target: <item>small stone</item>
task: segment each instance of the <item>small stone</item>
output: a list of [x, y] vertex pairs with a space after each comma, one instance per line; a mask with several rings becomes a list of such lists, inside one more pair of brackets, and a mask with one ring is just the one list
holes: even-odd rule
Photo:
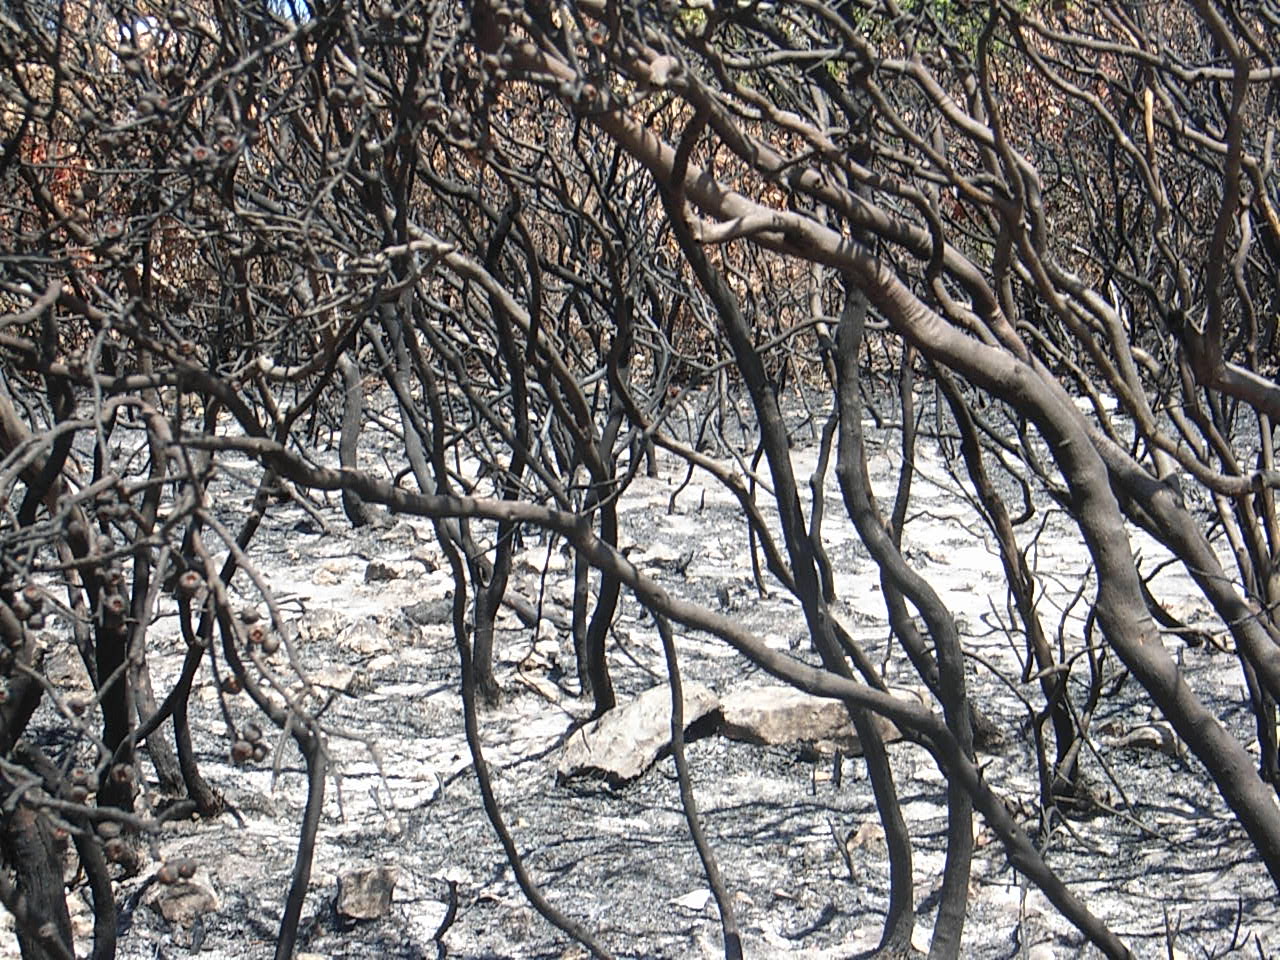
[[168, 885], [157, 884], [151, 887], [143, 902], [170, 923], [183, 927], [191, 927], [198, 918], [218, 910], [220, 905], [217, 897], [211, 889], [199, 881], [188, 879]]
[[1181, 752], [1181, 745], [1172, 727], [1166, 722], [1159, 722], [1140, 726], [1128, 733], [1119, 737], [1115, 742], [1115, 746], [1124, 748], [1154, 750], [1172, 756], [1178, 756]]
[[435, 601], [423, 601], [403, 607], [403, 612], [410, 621], [419, 626], [429, 626], [444, 625], [451, 622], [453, 605], [452, 598], [443, 598]]
[[871, 821], [866, 821], [855, 830], [849, 837], [847, 841], [847, 846], [853, 849], [874, 844], [884, 845], [885, 841], [885, 833], [881, 824]]
[[375, 560], [368, 563], [364, 576], [364, 583], [385, 582], [400, 578], [400, 572], [385, 562]]
[[423, 565], [425, 574], [435, 573], [439, 566], [437, 557], [432, 551], [425, 547], [419, 547], [413, 551], [410, 558]]
[[375, 867], [347, 871], [339, 876], [336, 908], [339, 915], [352, 920], [371, 920], [385, 916], [390, 910], [393, 892], [398, 878], [396, 869], [392, 867]]
[[429, 805], [439, 798], [443, 789], [443, 782], [435, 770], [425, 764], [407, 773], [405, 777], [396, 779], [393, 789], [394, 803], [395, 809], [402, 812], [414, 811]]
[[932, 935], [932, 929], [918, 924], [913, 929], [910, 942], [912, 948], [922, 954], [927, 954], [931, 945]]
[[344, 578], [345, 572], [341, 567], [337, 568], [332, 564], [326, 564], [317, 568], [312, 575], [312, 582], [321, 586], [333, 586], [341, 583]]
[[668, 901], [673, 905], [694, 913], [700, 913], [705, 910], [712, 899], [712, 891], [704, 888], [692, 891], [680, 897]]
[[299, 625], [300, 632], [304, 637], [312, 642], [320, 643], [334, 640], [347, 625], [347, 620], [335, 611], [323, 608], [308, 613], [303, 619]]
[[391, 651], [395, 646], [391, 638], [393, 631], [387, 626], [370, 617], [365, 617], [353, 623], [341, 633], [340, 642], [344, 648], [363, 655], [374, 655]]
[[349, 692], [355, 678], [356, 672], [354, 668], [343, 664], [334, 664], [322, 668], [311, 674], [309, 678], [313, 686], [320, 688], [327, 688], [339, 692]]

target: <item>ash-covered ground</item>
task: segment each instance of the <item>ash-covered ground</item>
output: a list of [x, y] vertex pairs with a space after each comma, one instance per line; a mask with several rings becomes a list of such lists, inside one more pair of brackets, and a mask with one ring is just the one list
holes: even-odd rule
[[[462, 728], [458, 656], [444, 610], [452, 585], [427, 521], [393, 516], [377, 529], [351, 530], [333, 497], [314, 514], [291, 502], [274, 508], [248, 551], [291, 619], [301, 665], [330, 702], [324, 718], [376, 742], [331, 738], [333, 761], [298, 951], [313, 957], [561, 958], [587, 955], [528, 906], [483, 810]], [[673, 762], [667, 757], [627, 789], [555, 781], [557, 748], [590, 710], [576, 695], [571, 639], [548, 623], [533, 631], [504, 611], [498, 649], [503, 704], [482, 714], [482, 734], [501, 809], [527, 865], [552, 902], [597, 935], [619, 958], [722, 956], [718, 921], [680, 806]], [[1131, 679], [1100, 706], [1084, 763], [1094, 791], [1118, 812], [1057, 824], [1045, 843], [1047, 862], [1143, 957], [1265, 956], [1280, 951], [1275, 889], [1203, 771], [1173, 740], [1157, 749], [1161, 724]], [[756, 747], [710, 734], [688, 749], [697, 798], [751, 957], [849, 957], [876, 946], [887, 898], [888, 860], [861, 759], [836, 760], [806, 747]], [[218, 691], [207, 675], [193, 697], [192, 722], [203, 772], [233, 807], [216, 821], [169, 824], [151, 842], [152, 864], [119, 883], [120, 956], [132, 960], [187, 956], [250, 958], [270, 956], [295, 855], [306, 789], [299, 755], [288, 738], [276, 734], [268, 760], [242, 769], [231, 764]], [[935, 449], [922, 441], [905, 552], [956, 614], [970, 653], [970, 693], [1005, 731], [1005, 746], [980, 758], [987, 778], [1033, 831], [1038, 821], [1037, 778], [1023, 695], [1038, 703], [1038, 686], [1019, 684], [1021, 651], [994, 548]], [[622, 544], [635, 562], [677, 594], [732, 612], [773, 646], [812, 660], [799, 606], [772, 583], [763, 599], [754, 588], [745, 526], [730, 495], [699, 473], [674, 497], [685, 467], [664, 458], [659, 479], [637, 478], [621, 500]], [[964, 955], [976, 958], [1094, 956], [1074, 930], [1009, 868], [1001, 848], [979, 821]], [[940, 884], [945, 842], [945, 782], [925, 750], [901, 741], [889, 747], [902, 807], [913, 834], [918, 947], [927, 947]], [[845, 616], [894, 685], [920, 687], [900, 653], [891, 652], [877, 572], [845, 516], [831, 475], [824, 534]], [[1082, 648], [1088, 593], [1088, 558], [1070, 523], [1043, 505], [1020, 537], [1045, 524], [1033, 551], [1046, 627], [1074, 655]], [[1236, 658], [1210, 645], [1191, 648], [1169, 639], [1194, 687], [1244, 741], [1252, 740], [1251, 719]], [[658, 633], [628, 596], [608, 649], [620, 700], [666, 680]], [[528, 529], [510, 589], [566, 616], [573, 573], [559, 545]], [[188, 926], [168, 923], [149, 906], [161, 860], [190, 855], [218, 902]], [[682, 673], [723, 695], [768, 679], [715, 639], [678, 632]], [[389, 916], [347, 923], [335, 913], [335, 880], [345, 869], [393, 866], [398, 876]], [[172, 612], [161, 611], [147, 656], [160, 697], [176, 675], [183, 651]], [[1167, 567], [1152, 587], [1179, 617], [1218, 630], [1188, 578]], [[246, 461], [219, 478], [217, 512], [233, 530], [246, 513], [255, 471]], [[892, 502], [897, 434], [874, 434], [871, 469], [881, 502]], [[66, 692], [86, 683], [73, 652], [51, 627], [50, 678]], [[793, 458], [802, 485], [814, 469], [817, 447], [801, 432]], [[71, 892], [82, 953], [92, 921], [83, 888]], [[400, 458], [386, 435], [364, 453], [371, 468]], [[225, 701], [239, 724], [255, 718], [244, 695]], [[241, 602], [265, 610], [243, 574], [233, 583]], [[1163, 557], [1156, 545], [1136, 537], [1147, 570]], [[1077, 656], [1071, 682], [1080, 695], [1089, 665]], [[87, 749], [50, 734], [50, 749]], [[150, 782], [139, 806], [161, 800]], [[45, 711], [38, 723], [53, 732], [59, 721]]]

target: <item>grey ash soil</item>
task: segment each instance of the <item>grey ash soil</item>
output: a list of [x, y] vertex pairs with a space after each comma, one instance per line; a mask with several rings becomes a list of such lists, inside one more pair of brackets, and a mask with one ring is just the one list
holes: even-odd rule
[[[332, 736], [333, 767], [302, 926], [299, 951], [319, 957], [428, 957], [479, 958], [581, 957], [587, 954], [535, 914], [520, 891], [482, 808], [462, 730], [457, 656], [449, 626], [436, 622], [452, 583], [441, 569], [427, 522], [396, 517], [377, 530], [351, 531], [333, 499], [319, 507], [326, 529], [294, 503], [274, 509], [250, 551], [295, 623], [298, 661], [309, 676], [332, 687], [325, 720], [375, 740], [382, 772], [365, 743]], [[589, 710], [575, 695], [570, 640], [546, 625], [535, 634], [505, 613], [498, 645], [503, 704], [482, 716], [483, 737], [501, 809], [528, 866], [551, 900], [623, 958], [722, 956], [718, 921], [680, 808], [673, 763], [666, 757], [635, 784], [615, 792], [598, 783], [555, 783], [556, 747]], [[1047, 840], [1048, 862], [1144, 957], [1180, 956], [1218, 957], [1234, 941], [1248, 957], [1280, 952], [1274, 887], [1199, 766], [1181, 756], [1117, 743], [1153, 719], [1131, 680], [1100, 710], [1087, 771], [1098, 793], [1124, 812], [1060, 825]], [[862, 760], [834, 761], [803, 746], [761, 749], [711, 734], [688, 747], [698, 803], [736, 907], [748, 957], [849, 957], [876, 946], [887, 895], [887, 861]], [[193, 697], [192, 715], [203, 772], [236, 809], [212, 821], [167, 826], [152, 842], [153, 863], [119, 885], [123, 958], [270, 956], [292, 864], [306, 791], [298, 754], [286, 740], [276, 777], [271, 761], [245, 770], [231, 766], [217, 694], [208, 679]], [[1007, 607], [996, 557], [935, 455], [923, 455], [906, 551], [959, 617], [971, 651], [970, 690], [1007, 734], [1002, 752], [982, 756], [987, 778], [1033, 830], [1037, 813], [1036, 774], [1024, 706], [989, 667], [1018, 680], [1017, 643], [998, 627]], [[810, 658], [798, 605], [775, 589], [761, 599], [752, 584], [745, 531], [732, 500], [700, 475], [666, 509], [684, 470], [664, 460], [660, 479], [638, 478], [622, 501], [623, 539], [634, 562], [682, 596], [732, 611], [773, 646]], [[1023, 885], [980, 822], [964, 955], [976, 958], [1095, 956], [1038, 892]], [[900, 796], [914, 839], [918, 946], [927, 946], [945, 851], [945, 782], [921, 747], [899, 742], [890, 751]], [[834, 478], [828, 478], [826, 536], [847, 620], [896, 684], [915, 686], [900, 655], [890, 656], [877, 574], [841, 510]], [[1064, 612], [1088, 561], [1062, 518], [1051, 518], [1037, 556], [1047, 625], [1076, 651], [1083, 631], [1082, 606]], [[170, 926], [145, 905], [160, 858], [191, 855], [221, 903], [191, 929]], [[628, 596], [609, 651], [620, 698], [666, 679], [657, 633]], [[1231, 655], [1205, 647], [1181, 651], [1185, 672], [1244, 741], [1253, 739], [1237, 667]], [[373, 864], [395, 865], [399, 876], [390, 917], [345, 925], [333, 911], [338, 871]], [[680, 633], [681, 672], [722, 694], [769, 679], [712, 638]], [[571, 578], [561, 551], [528, 530], [512, 588], [563, 611]], [[160, 617], [150, 656], [156, 690], [167, 691], [182, 656], [173, 617]], [[1154, 584], [1180, 615], [1216, 628], [1188, 581], [1169, 569]], [[886, 436], [876, 443], [871, 464], [879, 496], [890, 498], [894, 452]], [[234, 528], [251, 492], [226, 476], [218, 508]], [[68, 689], [83, 681], [64, 649], [54, 680]], [[804, 442], [795, 449], [797, 476], [806, 482], [817, 452]], [[365, 583], [370, 560], [389, 565], [396, 579]], [[239, 723], [253, 718], [251, 703], [232, 697], [227, 705]], [[243, 576], [233, 584], [246, 605], [258, 602]], [[453, 889], [457, 915], [437, 942]], [[834, 834], [849, 838], [851, 875]], [[92, 918], [78, 909], [77, 924], [83, 932]], [[1147, 564], [1161, 554], [1143, 541]], [[159, 800], [151, 783], [142, 801]], [[1088, 666], [1077, 660], [1078, 687]]]

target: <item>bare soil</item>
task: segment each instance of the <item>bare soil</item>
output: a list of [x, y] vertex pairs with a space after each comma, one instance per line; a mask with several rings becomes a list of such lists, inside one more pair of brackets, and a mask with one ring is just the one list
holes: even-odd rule
[[[562, 958], [586, 955], [534, 912], [522, 895], [483, 811], [462, 729], [457, 652], [449, 625], [432, 622], [451, 588], [427, 522], [397, 516], [378, 529], [351, 530], [334, 497], [313, 514], [290, 502], [273, 509], [249, 552], [294, 620], [299, 661], [313, 681], [330, 684], [326, 719], [376, 740], [376, 757], [362, 742], [332, 737], [333, 766], [298, 950], [319, 957]], [[497, 644], [503, 704], [483, 715], [483, 736], [502, 811], [532, 872], [554, 903], [592, 930], [621, 958], [722, 956], [718, 923], [684, 820], [669, 757], [628, 788], [555, 783], [556, 747], [590, 711], [576, 693], [570, 638], [545, 625], [533, 632], [507, 612]], [[1047, 861], [1144, 957], [1270, 956], [1280, 951], [1275, 889], [1200, 766], [1173, 743], [1168, 752], [1136, 744], [1135, 731], [1159, 722], [1131, 679], [1100, 708], [1085, 768], [1096, 790], [1118, 812], [1056, 825], [1044, 843]], [[887, 859], [862, 761], [822, 756], [808, 747], [760, 748], [709, 735], [688, 747], [697, 797], [752, 957], [848, 957], [876, 946], [887, 895]], [[119, 882], [121, 958], [270, 956], [295, 854], [305, 792], [300, 758], [286, 736], [263, 765], [232, 766], [218, 692], [207, 676], [193, 697], [192, 718], [203, 771], [234, 808], [216, 820], [168, 825], [152, 842], [150, 867]], [[1038, 823], [1037, 772], [1021, 694], [1035, 702], [1037, 687], [1020, 683], [1021, 662], [997, 555], [935, 450], [921, 456], [906, 551], [959, 618], [969, 651], [971, 692], [1007, 734], [1002, 752], [982, 756], [987, 778], [1034, 831]], [[685, 468], [663, 458], [660, 479], [637, 478], [620, 504], [630, 558], [685, 597], [729, 609], [777, 648], [811, 659], [799, 606], [773, 584], [764, 598], [753, 587], [745, 527], [730, 496], [698, 474], [673, 500]], [[1094, 956], [1076, 932], [1009, 867], [1000, 846], [980, 824], [964, 953], [975, 958]], [[900, 742], [890, 748], [900, 798], [915, 841], [917, 946], [926, 948], [937, 902], [945, 844], [945, 782], [925, 750]], [[824, 531], [846, 617], [894, 684], [918, 686], [901, 655], [891, 652], [876, 570], [845, 517], [831, 476]], [[1086, 604], [1070, 602], [1090, 572], [1087, 554], [1064, 519], [1043, 504], [1021, 535], [1046, 524], [1034, 554], [1046, 626], [1072, 655], [1081, 649]], [[1170, 637], [1194, 686], [1243, 740], [1252, 741], [1250, 714], [1235, 658], [1209, 645], [1193, 649]], [[609, 653], [620, 698], [666, 679], [658, 636], [632, 599], [626, 597]], [[190, 927], [171, 926], [146, 905], [161, 859], [192, 855], [220, 904]], [[336, 876], [345, 868], [394, 865], [399, 876], [389, 917], [359, 924], [343, 923], [334, 910]], [[761, 672], [710, 637], [678, 634], [683, 675], [722, 693], [767, 681]], [[572, 573], [559, 546], [528, 530], [511, 588], [564, 612]], [[1187, 577], [1170, 567], [1152, 585], [1181, 617], [1219, 631]], [[156, 623], [149, 659], [161, 697], [183, 656], [174, 618], [168, 611]], [[246, 462], [220, 480], [219, 510], [232, 529], [245, 512], [256, 470]], [[880, 498], [890, 501], [897, 463], [893, 435], [874, 434], [871, 468]], [[54, 682], [68, 691], [85, 681], [55, 625], [50, 631]], [[81, 752], [46, 711], [40, 722], [48, 749]], [[813, 470], [817, 449], [801, 430], [793, 457], [802, 483]], [[400, 460], [393, 439], [371, 439], [367, 466]], [[84, 950], [91, 921], [82, 887], [71, 893]], [[252, 704], [234, 696], [225, 705], [241, 723], [252, 718]], [[1157, 546], [1134, 535], [1148, 570], [1162, 558]], [[364, 582], [372, 561], [388, 565], [396, 579]], [[259, 602], [243, 575], [233, 584], [247, 605]], [[1076, 659], [1073, 689], [1087, 680], [1087, 662]], [[836, 846], [847, 836], [852, 873]], [[162, 801], [151, 782], [141, 805]]]

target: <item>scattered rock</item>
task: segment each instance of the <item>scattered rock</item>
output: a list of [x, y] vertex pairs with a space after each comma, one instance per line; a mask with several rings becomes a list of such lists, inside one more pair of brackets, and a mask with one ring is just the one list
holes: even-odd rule
[[[814, 696], [789, 686], [768, 685], [739, 690], [725, 697], [720, 705], [725, 719], [720, 732], [731, 739], [764, 745], [779, 745], [809, 743], [817, 745], [821, 752], [833, 752], [836, 747], [848, 755], [861, 755], [861, 745], [842, 702]], [[877, 717], [876, 721], [886, 741], [902, 739], [895, 726], [886, 719]]]
[[402, 812], [414, 811], [431, 804], [439, 798], [443, 789], [443, 782], [437, 773], [428, 767], [410, 773], [405, 777], [397, 778], [393, 785], [393, 801], [395, 809]]
[[333, 640], [347, 624], [347, 620], [334, 610], [327, 608], [321, 608], [308, 612], [298, 624], [299, 634], [310, 642], [320, 643]]
[[[563, 748], [557, 767], [557, 778], [560, 783], [578, 777], [602, 777], [615, 787], [639, 778], [670, 744], [671, 712], [671, 689], [664, 684], [650, 689], [633, 700], [610, 711], [572, 734]], [[686, 728], [716, 709], [719, 703], [715, 694], [704, 685], [686, 682], [683, 686], [683, 711]]]
[[328, 689], [343, 693], [350, 692], [356, 673], [355, 668], [342, 664], [335, 664], [322, 667], [317, 670], [309, 672], [308, 677], [313, 687], [323, 689]]
[[680, 897], [674, 898], [668, 902], [689, 912], [699, 913], [703, 912], [711, 901], [713, 896], [711, 889], [702, 888], [692, 891]]
[[873, 821], [866, 821], [855, 830], [847, 839], [847, 847], [853, 849], [874, 844], [883, 845], [885, 841], [885, 833], [881, 824]]
[[339, 584], [345, 579], [349, 563], [342, 559], [332, 559], [324, 562], [312, 573], [312, 582], [318, 585], [331, 586]]
[[393, 515], [379, 511], [374, 514], [371, 523], [372, 527], [382, 532], [378, 539], [382, 544], [391, 541], [401, 541], [413, 544], [420, 539], [419, 535], [413, 524], [403, 520], [399, 520]]
[[562, 573], [568, 571], [570, 567], [569, 557], [564, 552], [556, 550], [548, 551], [543, 547], [523, 551], [515, 558], [514, 567], [518, 573], [527, 576], [532, 575], [537, 578], [541, 578], [545, 573]]
[[398, 570], [389, 564], [382, 561], [375, 560], [368, 563], [365, 570], [364, 577], [364, 583], [385, 582], [400, 578], [400, 574]]
[[338, 877], [336, 909], [339, 915], [350, 920], [371, 920], [383, 917], [390, 911], [392, 896], [398, 877], [396, 868], [383, 866], [357, 869], [344, 872]]
[[1118, 737], [1114, 743], [1114, 747], [1154, 750], [1174, 757], [1181, 754], [1181, 746], [1176, 734], [1167, 722], [1160, 722], [1140, 726], [1128, 733]]
[[426, 600], [403, 607], [403, 612], [410, 621], [419, 626], [436, 626], [451, 623], [453, 602], [451, 598], [442, 598], [435, 600]]
[[931, 945], [933, 929], [917, 924], [913, 930], [910, 943], [912, 948], [922, 954], [927, 954]]
[[548, 671], [544, 668], [530, 670], [525, 668], [523, 664], [517, 669], [517, 678], [537, 694], [552, 703], [559, 703], [562, 698], [562, 691], [557, 685], [549, 680], [547, 676]]
[[411, 559], [423, 565], [425, 574], [430, 574], [435, 573], [439, 566], [437, 555], [429, 547], [423, 546], [415, 549], [411, 554]]
[[387, 652], [393, 649], [393, 644], [388, 635], [391, 631], [389, 627], [370, 617], [366, 617], [357, 621], [342, 633], [340, 641], [344, 648], [363, 655], [374, 655]]
[[170, 885], [152, 884], [144, 898], [143, 903], [170, 923], [183, 927], [190, 927], [200, 918], [219, 909], [220, 903], [214, 891], [198, 879], [188, 879]]
[[696, 550], [691, 546], [678, 554], [663, 545], [659, 545], [647, 551], [638, 558], [632, 559], [638, 565], [656, 569], [663, 572], [687, 576], [688, 571], [696, 556]]
[[64, 690], [92, 690], [92, 684], [84, 665], [83, 657], [74, 644], [68, 642], [58, 641], [48, 645], [48, 651], [44, 654], [43, 667], [45, 674], [54, 685]]

